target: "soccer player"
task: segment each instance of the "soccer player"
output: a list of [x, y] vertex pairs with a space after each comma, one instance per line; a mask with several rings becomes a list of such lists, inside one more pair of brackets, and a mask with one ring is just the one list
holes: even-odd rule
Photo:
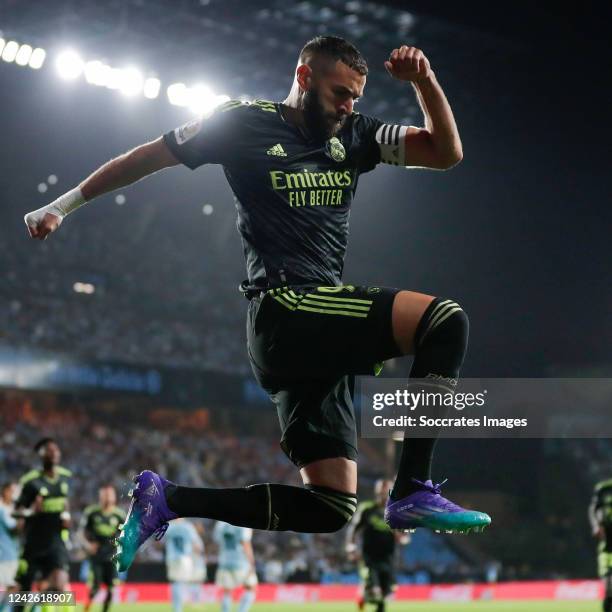
[[[31, 237], [42, 240], [59, 227], [64, 217], [95, 197], [128, 184], [161, 169], [181, 163], [193, 169], [207, 163], [221, 164], [236, 196], [238, 222], [247, 264], [248, 279], [242, 286], [249, 303], [247, 321], [248, 354], [256, 377], [276, 405], [282, 431], [281, 447], [300, 471], [304, 488], [267, 483], [229, 489], [191, 488], [177, 485], [146, 469], [137, 477], [132, 503], [120, 541], [119, 568], [128, 568], [138, 547], [152, 534], [161, 537], [168, 521], [180, 516], [206, 517], [250, 528], [304, 532], [335, 532], [348, 523], [357, 506], [357, 437], [352, 395], [354, 375], [374, 373], [385, 360], [402, 355], [414, 355], [411, 377], [429, 380], [430, 391], [453, 392], [468, 343], [468, 318], [456, 301], [406, 290], [341, 284], [348, 235], [349, 214], [359, 176], [382, 162], [402, 167], [449, 169], [462, 160], [462, 146], [452, 111], [427, 57], [417, 48], [403, 45], [393, 50], [384, 65], [391, 77], [413, 86], [424, 115], [424, 127], [394, 125], [354, 112], [355, 101], [363, 94], [368, 68], [358, 49], [342, 38], [327, 36], [313, 39], [300, 52], [291, 90], [283, 103], [259, 100], [252, 103], [226, 102], [207, 117], [188, 123], [103, 165], [79, 185], [50, 204], [24, 216]], [[431, 478], [431, 463], [436, 439], [405, 439], [398, 474], [386, 508], [386, 520], [394, 530], [421, 527], [450, 531], [480, 530], [491, 522], [485, 513], [466, 510], [443, 497]]]
[[14, 584], [14, 580], [18, 565], [18, 545], [15, 536], [17, 529], [17, 520], [13, 517], [14, 505], [14, 500], [17, 489], [16, 483], [10, 481], [3, 484], [0, 489], [0, 612], [5, 609], [5, 599], [1, 593], [3, 591], [8, 591]]
[[599, 575], [605, 582], [605, 591], [603, 605], [604, 612], [612, 612], [612, 478], [596, 484], [589, 510], [589, 518], [591, 523], [593, 535], [599, 540], [598, 547], [598, 565]]
[[125, 520], [125, 512], [117, 506], [117, 497], [115, 488], [108, 484], [100, 487], [98, 494], [98, 504], [89, 506], [85, 509], [81, 518], [79, 536], [89, 557], [90, 565], [90, 589], [85, 607], [86, 612], [90, 609], [92, 602], [102, 585], [106, 587], [106, 595], [103, 606], [103, 611], [107, 612], [111, 606], [114, 586], [119, 582], [113, 557], [115, 553], [115, 546], [114, 542], [119, 532], [119, 528]]
[[185, 519], [177, 519], [171, 523], [168, 529], [165, 544], [165, 550], [167, 577], [171, 583], [172, 601], [173, 612], [182, 612], [185, 596], [185, 591], [187, 584], [193, 582], [196, 569], [195, 557], [202, 557], [204, 553], [204, 544], [194, 525]]
[[394, 564], [394, 559], [396, 548], [396, 543], [407, 544], [409, 540], [407, 535], [392, 531], [384, 519], [384, 511], [387, 500], [388, 492], [393, 483], [386, 480], [378, 480], [375, 485], [374, 492], [375, 496], [373, 500], [362, 502], [359, 506], [349, 525], [346, 536], [346, 550], [349, 558], [356, 559], [357, 546], [356, 541], [357, 536], [361, 534], [361, 563], [360, 572], [363, 583], [363, 589], [358, 604], [359, 610], [363, 609], [366, 603], [373, 603], [376, 607], [376, 612], [384, 612], [386, 600], [395, 589]]
[[[23, 551], [16, 578], [19, 590], [30, 591], [34, 580], [40, 578], [47, 584], [46, 590], [52, 592], [65, 591], [68, 581], [68, 555], [66, 544], [69, 535], [70, 517], [68, 501], [72, 476], [70, 471], [60, 466], [61, 452], [59, 445], [54, 439], [46, 437], [40, 440], [33, 449], [39, 455], [42, 465], [42, 469], [34, 469], [23, 476], [20, 481], [22, 489], [16, 504], [16, 515], [25, 518], [25, 533]], [[24, 606], [15, 606], [14, 610], [22, 610]]]
[[255, 589], [258, 581], [256, 576], [254, 555], [251, 541], [252, 535], [252, 530], [244, 527], [237, 527], [220, 521], [215, 524], [213, 535], [214, 541], [219, 545], [218, 566], [215, 579], [216, 583], [223, 591], [221, 608], [222, 612], [230, 612], [233, 590], [242, 586], [244, 591], [239, 603], [238, 612], [248, 612], [256, 598]]

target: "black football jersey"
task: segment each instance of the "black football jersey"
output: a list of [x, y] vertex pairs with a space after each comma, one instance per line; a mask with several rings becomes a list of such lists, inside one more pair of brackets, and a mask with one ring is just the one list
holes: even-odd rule
[[21, 479], [22, 490], [16, 505], [17, 508], [31, 509], [38, 495], [42, 498], [42, 510], [33, 514], [26, 519], [25, 526], [25, 548], [29, 550], [34, 549], [45, 549], [54, 544], [64, 542], [69, 534], [62, 528], [61, 513], [67, 509], [67, 503], [70, 491], [72, 476], [70, 471], [62, 467], [56, 467], [56, 478], [51, 478], [39, 470], [33, 470], [24, 475]]
[[336, 136], [325, 141], [314, 140], [298, 127], [283, 118], [280, 104], [266, 101], [247, 102], [231, 101], [218, 107], [207, 117], [191, 122], [164, 135], [165, 142], [180, 162], [193, 169], [208, 163], [222, 164], [227, 179], [234, 193], [238, 215], [237, 226], [242, 239], [248, 274], [248, 286], [260, 288], [283, 286], [289, 284], [340, 285], [348, 239], [350, 211], [360, 174], [373, 169], [381, 160], [381, 142], [391, 142], [399, 150], [400, 126], [385, 126], [377, 119], [353, 112]]

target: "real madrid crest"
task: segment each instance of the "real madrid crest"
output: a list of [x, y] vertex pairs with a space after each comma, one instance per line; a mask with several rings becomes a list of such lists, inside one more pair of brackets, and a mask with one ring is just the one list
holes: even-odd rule
[[339, 162], [344, 161], [346, 157], [346, 152], [344, 147], [340, 140], [336, 136], [327, 141], [327, 149], [330, 155], [334, 161]]

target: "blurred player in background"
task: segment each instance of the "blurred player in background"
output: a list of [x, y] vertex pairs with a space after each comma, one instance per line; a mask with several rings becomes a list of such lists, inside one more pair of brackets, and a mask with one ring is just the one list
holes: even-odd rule
[[400, 535], [392, 530], [384, 520], [384, 512], [389, 490], [392, 485], [392, 481], [384, 480], [378, 480], [375, 484], [373, 500], [362, 502], [359, 506], [347, 530], [346, 543], [346, 550], [350, 560], [358, 560], [356, 538], [361, 535], [361, 553], [360, 574], [363, 581], [358, 606], [361, 611], [368, 603], [376, 606], [376, 612], [384, 612], [386, 599], [390, 596], [395, 589], [395, 574], [394, 570], [396, 543], [409, 544], [409, 536], [405, 534]]
[[204, 544], [194, 525], [186, 519], [179, 519], [172, 522], [168, 528], [165, 543], [165, 551], [167, 574], [168, 580], [171, 584], [171, 592], [173, 612], [181, 612], [185, 601], [185, 597], [188, 585], [193, 582], [199, 569], [201, 569], [202, 563], [198, 563], [196, 559], [204, 557]]
[[[17, 526], [17, 520], [13, 517], [14, 507], [14, 500], [17, 493], [17, 485], [13, 482], [5, 482], [0, 489], [0, 591], [7, 591], [10, 587], [14, 586], [18, 563], [18, 543], [16, 538]], [[5, 603], [3, 594], [0, 594], [0, 612], [5, 609]]]
[[[54, 592], [67, 590], [69, 563], [67, 545], [69, 535], [70, 517], [68, 500], [70, 492], [72, 476], [70, 471], [60, 466], [61, 451], [57, 442], [51, 438], [43, 438], [33, 447], [42, 462], [42, 469], [34, 469], [23, 476], [20, 481], [22, 489], [16, 505], [16, 515], [25, 519], [24, 543], [22, 557], [19, 562], [16, 580], [20, 591], [30, 591], [35, 578], [43, 580], [46, 585], [45, 590]], [[14, 606], [14, 610], [22, 610], [24, 606]]]
[[255, 589], [257, 585], [257, 579], [254, 556], [251, 540], [252, 536], [252, 530], [247, 528], [234, 526], [220, 521], [215, 524], [213, 535], [214, 541], [219, 545], [218, 565], [215, 582], [223, 591], [221, 608], [222, 612], [230, 612], [233, 590], [242, 587], [244, 591], [239, 603], [238, 612], [247, 612], [255, 600]]
[[598, 547], [598, 565], [599, 575], [605, 582], [605, 591], [603, 605], [604, 612], [612, 612], [612, 478], [596, 484], [589, 510], [589, 514], [593, 535], [599, 540]]
[[105, 485], [99, 488], [99, 503], [88, 507], [84, 510], [80, 524], [79, 537], [88, 554], [90, 565], [90, 589], [84, 611], [89, 611], [93, 600], [103, 584], [107, 590], [102, 611], [107, 612], [111, 606], [113, 595], [113, 588], [119, 581], [115, 565], [112, 559], [115, 551], [114, 541], [119, 532], [119, 527], [125, 519], [125, 512], [116, 505], [117, 499], [115, 488], [111, 485]]

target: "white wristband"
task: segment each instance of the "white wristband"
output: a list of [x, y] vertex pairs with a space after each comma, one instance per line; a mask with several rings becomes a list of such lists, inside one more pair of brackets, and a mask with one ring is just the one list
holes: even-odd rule
[[30, 227], [36, 227], [43, 217], [48, 213], [54, 214], [61, 220], [67, 215], [86, 203], [86, 201], [79, 187], [75, 188], [61, 196], [51, 203], [43, 207], [29, 213], [24, 216], [25, 223]]

